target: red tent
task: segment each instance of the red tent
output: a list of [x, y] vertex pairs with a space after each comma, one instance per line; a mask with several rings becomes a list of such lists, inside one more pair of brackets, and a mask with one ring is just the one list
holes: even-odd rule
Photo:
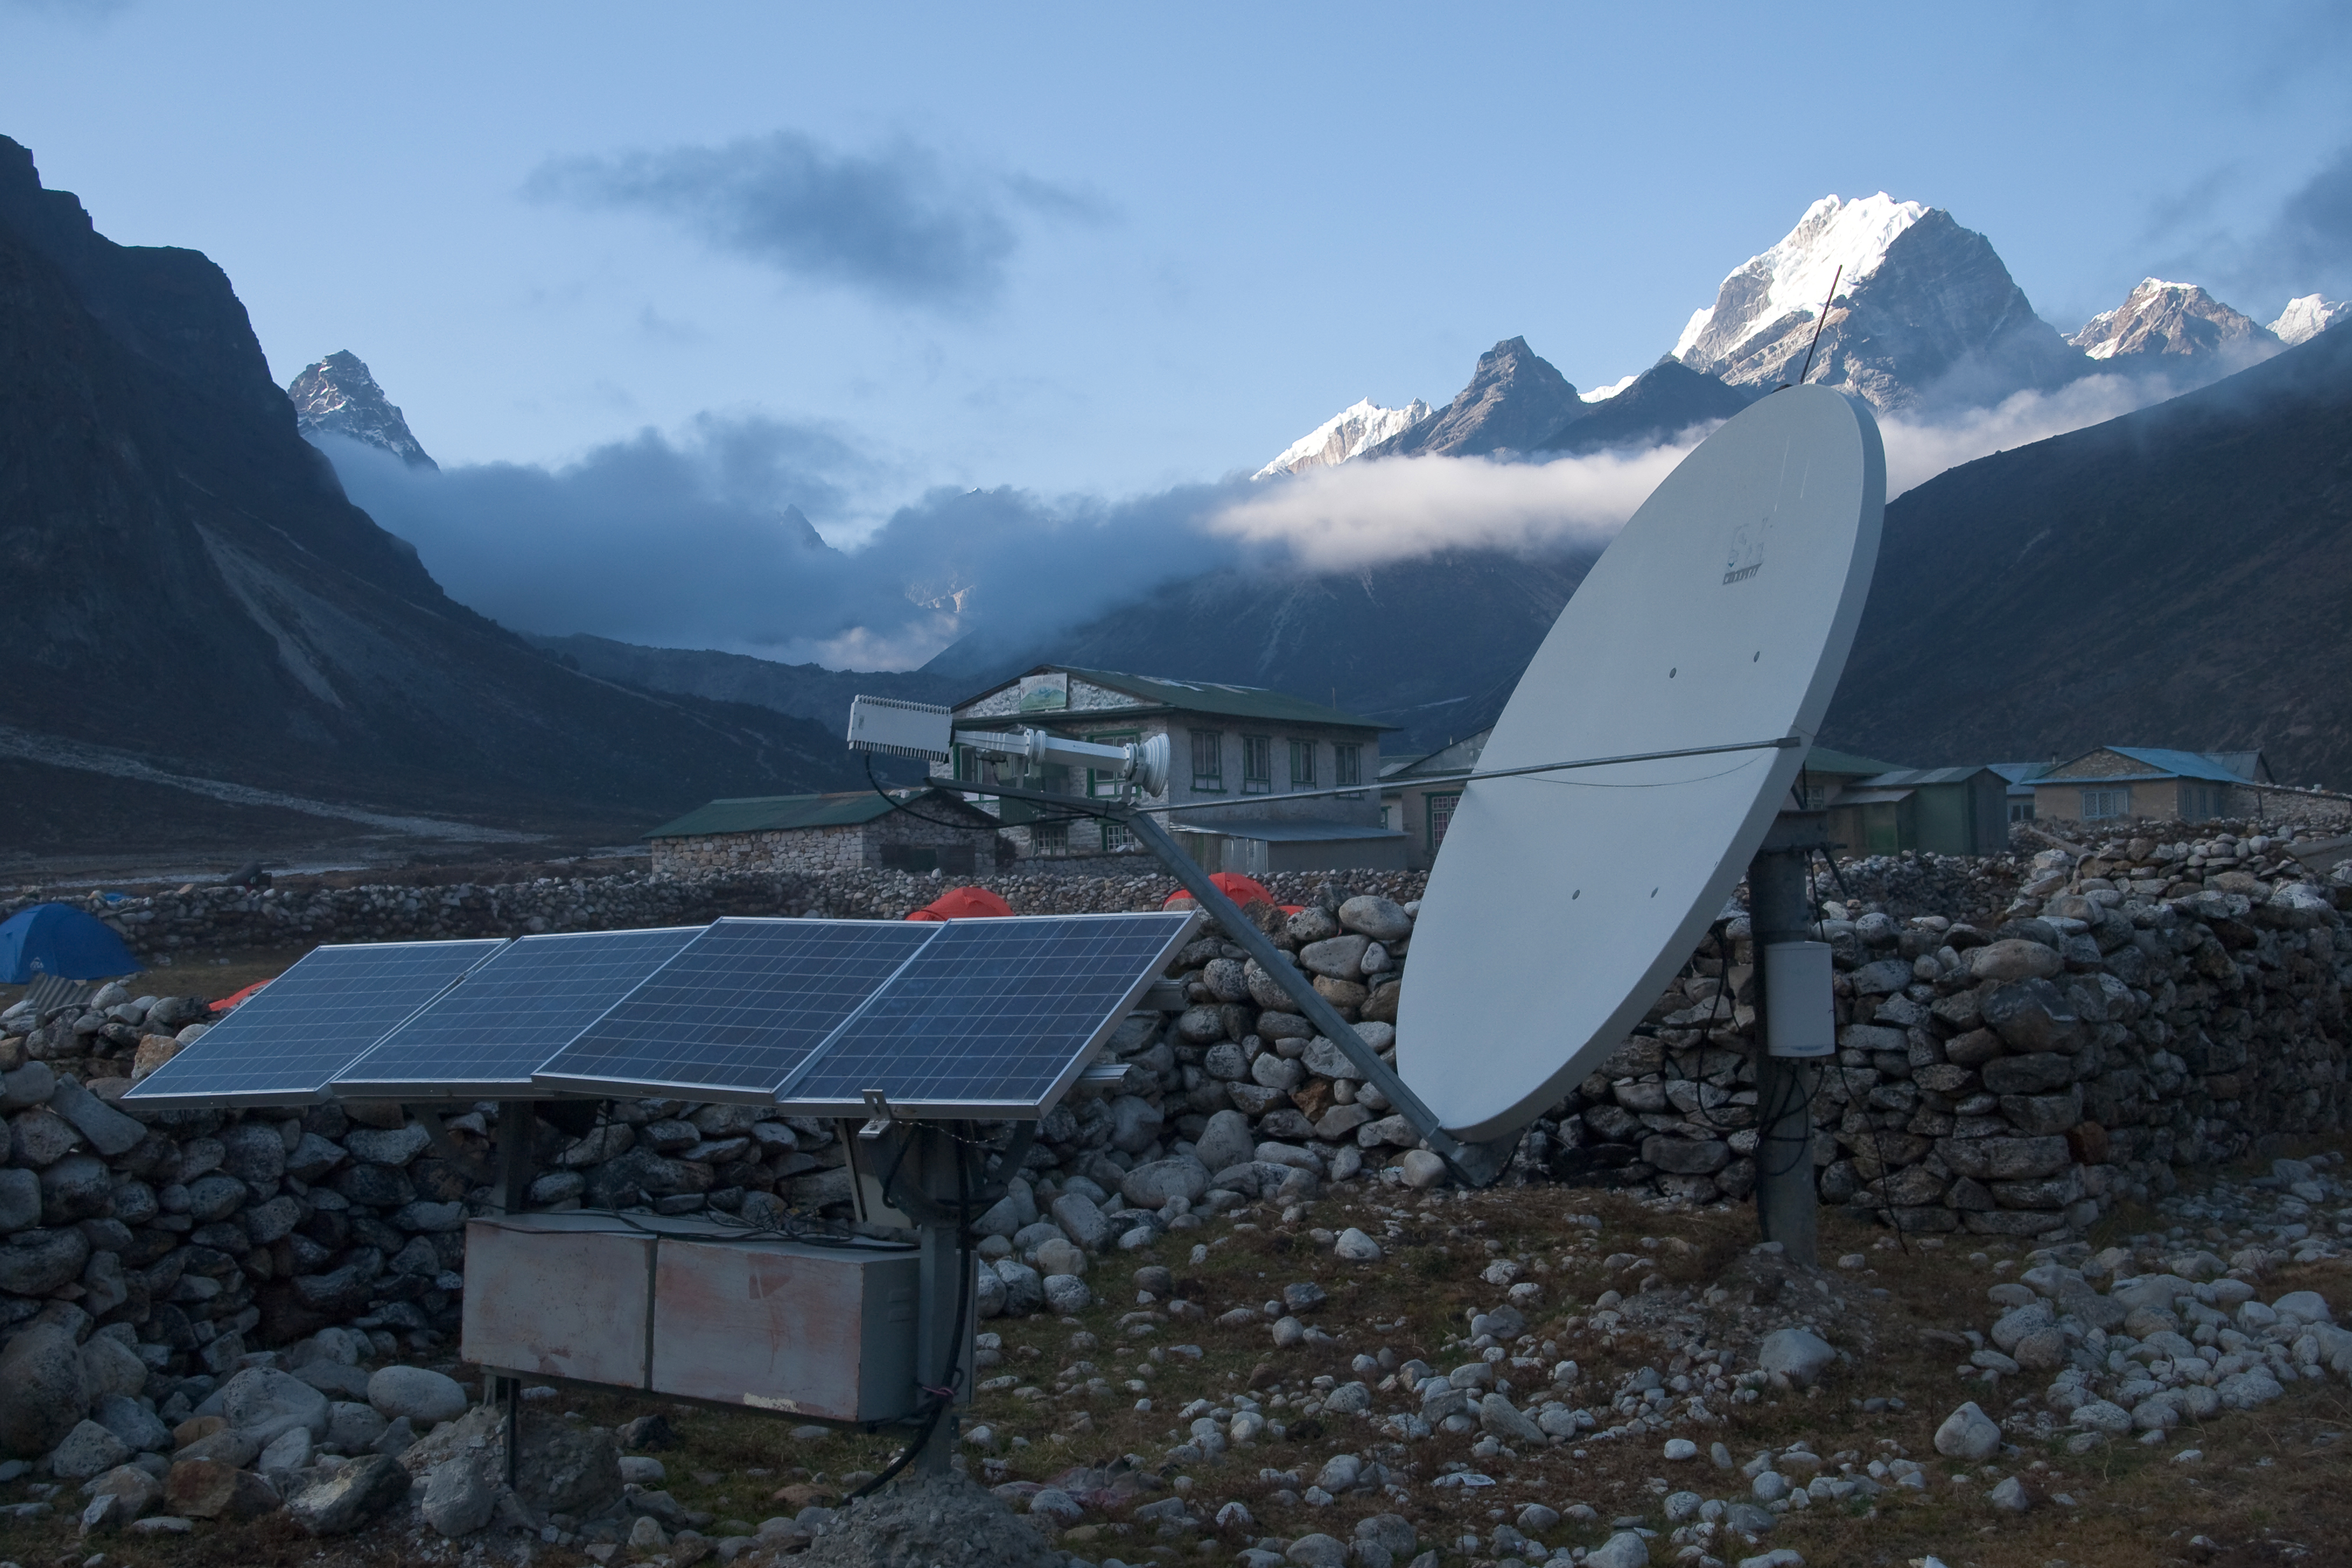
[[1014, 912], [1002, 898], [985, 889], [975, 887], [962, 887], [950, 889], [929, 905], [913, 911], [906, 918], [910, 921], [943, 921], [959, 919], [1011, 917]]
[[[1245, 909], [1255, 903], [1271, 903], [1275, 901], [1269, 890], [1253, 879], [1235, 873], [1219, 872], [1211, 875], [1211, 882], [1237, 905]], [[1164, 901], [1163, 908], [1192, 906], [1194, 902], [1190, 893], [1180, 889]]]
[[223, 1013], [233, 1009], [249, 998], [268, 984], [268, 980], [263, 980], [243, 988], [227, 997], [220, 999], [210, 1004], [213, 1012]]

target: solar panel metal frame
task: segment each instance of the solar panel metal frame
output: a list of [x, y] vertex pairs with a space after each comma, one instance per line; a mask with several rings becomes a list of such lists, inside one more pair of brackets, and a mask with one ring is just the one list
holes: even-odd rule
[[[852, 1017], [945, 928], [940, 923], [881, 921], [817, 920], [775, 917], [725, 917], [713, 922], [702, 934], [545, 1060], [531, 1079], [540, 1091], [604, 1098], [656, 1095], [709, 1102], [772, 1106], [777, 1090]], [[912, 949], [891, 959], [889, 970], [820, 1034], [803, 1056], [750, 1081], [751, 1074], [739, 1074], [728, 1082], [709, 1072], [690, 1079], [617, 1070], [590, 1071], [577, 1059], [570, 1068], [556, 1065], [580, 1049], [599, 1029], [628, 1010], [647, 1004], [658, 988], [679, 979], [679, 966], [691, 963], [701, 942], [719, 940], [728, 929], [745, 926], [773, 928], [784, 932], [812, 935], [849, 927], [860, 931], [890, 932], [919, 937]]]
[[890, 1092], [893, 1079], [905, 1082], [901, 1070], [887, 1065], [865, 1073], [853, 1088], [838, 1076], [844, 1069], [835, 1054], [838, 1046], [855, 1036], [860, 1023], [889, 1006], [894, 990], [904, 990], [921, 963], [948, 956], [944, 945], [927, 945], [820, 1046], [776, 1094], [775, 1101], [790, 1113], [835, 1117], [866, 1115], [866, 1091], [881, 1089], [892, 1110], [911, 1117], [982, 1120], [1029, 1120], [1042, 1118], [1066, 1094], [1122, 1021], [1133, 1011], [1202, 919], [1198, 912], [1139, 912], [978, 919], [942, 923], [942, 942], [960, 942], [959, 930], [980, 941], [1016, 924], [1168, 921], [1169, 932], [1113, 1003], [1107, 1003], [1102, 1017], [1034, 1096], [1017, 1099], [937, 1098], [910, 1093], [903, 1099]]
[[[154, 1107], [301, 1106], [334, 1099], [333, 1082], [339, 1073], [509, 943], [504, 938], [434, 942], [326, 944], [317, 947], [235, 1010], [226, 1020], [182, 1050], [125, 1095], [126, 1100]], [[305, 976], [292, 988], [287, 984], [322, 953], [431, 950], [447, 951], [455, 960], [467, 949], [478, 949], [471, 962], [457, 970], [334, 1061], [306, 1076], [317, 1081], [262, 1089], [205, 1089], [173, 1088], [179, 1079], [194, 1079], [214, 1067], [217, 1059], [238, 1048], [244, 1034], [289, 1026], [276, 1016], [308, 1000], [296, 994], [314, 977]], [[316, 1029], [306, 1037], [319, 1038]]]
[[[709, 928], [706, 925], [688, 926], [535, 934], [520, 938], [467, 972], [458, 982], [376, 1042], [332, 1079], [330, 1090], [340, 1098], [393, 1100], [409, 1101], [547, 1099], [561, 1092], [532, 1081], [534, 1069], [567, 1047], [620, 1000]], [[522, 1063], [519, 1070], [494, 1075], [425, 1077], [410, 1070], [373, 1078], [394, 1065], [389, 1055], [402, 1047], [404, 1036], [434, 1027], [437, 1023], [457, 1024], [499, 977], [500, 967], [533, 956], [628, 938], [676, 933], [681, 939], [667, 952], [638, 966], [616, 994], [610, 991], [551, 1042], [533, 1045], [528, 1057], [508, 1056], [506, 1066]], [[483, 1019], [478, 1026], [484, 1035], [499, 1026], [515, 1027], [511, 1014], [522, 1010], [515, 998], [502, 998], [509, 1019]], [[446, 1047], [453, 1052], [463, 1047], [454, 1040]]]

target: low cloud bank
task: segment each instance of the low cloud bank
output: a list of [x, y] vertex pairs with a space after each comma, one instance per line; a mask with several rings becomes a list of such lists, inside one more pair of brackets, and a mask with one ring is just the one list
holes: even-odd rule
[[[518, 630], [554, 635], [583, 632], [654, 646], [715, 648], [844, 668], [912, 668], [971, 630], [1032, 636], [1086, 620], [1172, 582], [1223, 567], [1325, 572], [1360, 569], [1459, 549], [1534, 553], [1606, 542], [1706, 431], [1656, 447], [1531, 463], [1424, 456], [1320, 468], [1259, 484], [1232, 479], [1114, 502], [1014, 490], [934, 490], [898, 509], [851, 550], [825, 544], [804, 514], [837, 519], [889, 476], [845, 440], [820, 427], [705, 416], [672, 436], [648, 431], [557, 469], [504, 463], [421, 473], [373, 448], [330, 437], [322, 443], [354, 500], [410, 543], [451, 596]], [[2146, 382], [2105, 375], [1928, 422], [1884, 417], [1892, 496], [1959, 463], [2117, 416], [2160, 395]]]

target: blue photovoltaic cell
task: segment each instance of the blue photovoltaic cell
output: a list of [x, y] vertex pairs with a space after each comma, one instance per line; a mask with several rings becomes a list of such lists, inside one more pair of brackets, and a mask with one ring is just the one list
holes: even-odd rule
[[915, 952], [946, 928], [937, 923], [727, 918], [715, 923], [576, 1039], [541, 1066], [534, 1080], [542, 1087], [598, 1092], [667, 1090], [766, 1100], [824, 1039]]
[[1194, 917], [1181, 913], [979, 920], [950, 922], [778, 1098], [789, 1106], [846, 1110], [856, 1109], [866, 1089], [881, 1089], [892, 1105], [1013, 1115], [1032, 1113], [1068, 1083], [1160, 969]]
[[487, 956], [507, 944], [500, 939], [469, 941], [324, 946], [315, 949], [130, 1091], [127, 1099], [222, 1104], [304, 1104], [322, 1099], [335, 1074]]
[[532, 1072], [707, 929], [697, 927], [540, 935], [522, 938], [488, 960], [338, 1075], [333, 1088], [343, 1096], [388, 1098], [436, 1096], [472, 1100], [530, 1092]]

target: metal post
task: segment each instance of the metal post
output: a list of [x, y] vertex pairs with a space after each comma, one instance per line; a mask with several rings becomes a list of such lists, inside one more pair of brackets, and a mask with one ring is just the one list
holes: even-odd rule
[[1756, 1194], [1759, 1232], [1765, 1240], [1780, 1242], [1790, 1258], [1809, 1267], [1818, 1263], [1818, 1194], [1813, 1159], [1811, 1090], [1803, 1060], [1771, 1056], [1767, 1033], [1763, 953], [1768, 944], [1807, 940], [1811, 923], [1806, 864], [1813, 847], [1822, 841], [1822, 821], [1816, 814], [1784, 814], [1748, 867], [1750, 923], [1758, 988], [1756, 1067], [1759, 1133]]
[[964, 1210], [978, 1191], [979, 1173], [970, 1168], [965, 1146], [943, 1126], [927, 1123], [903, 1124], [893, 1130], [908, 1142], [892, 1193], [897, 1206], [917, 1222], [919, 1279], [915, 1357], [917, 1381], [933, 1394], [949, 1400], [908, 1465], [916, 1473], [946, 1473], [957, 1447], [959, 1407], [968, 1403], [971, 1393], [971, 1363], [977, 1308], [976, 1290], [962, 1272], [972, 1266], [961, 1240], [967, 1219]]
[[501, 1211], [510, 1215], [524, 1212], [534, 1171], [532, 1144], [537, 1119], [533, 1102], [511, 1100], [500, 1102], [498, 1143], [499, 1164], [497, 1190]]

